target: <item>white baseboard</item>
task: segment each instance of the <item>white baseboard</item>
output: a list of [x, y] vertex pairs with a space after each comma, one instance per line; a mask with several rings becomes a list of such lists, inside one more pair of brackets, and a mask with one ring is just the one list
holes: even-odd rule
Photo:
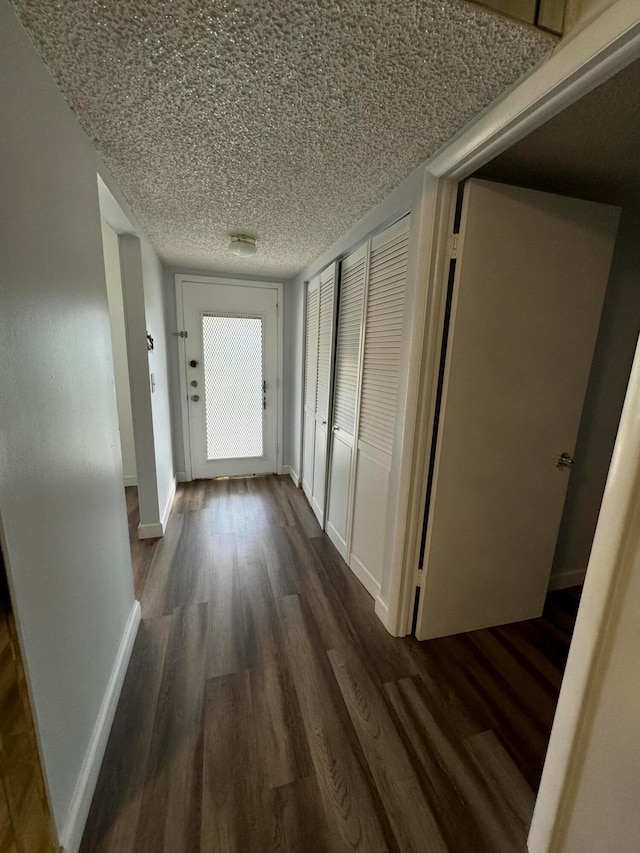
[[189, 480], [185, 471], [179, 471], [175, 473], [175, 478], [177, 483], [188, 482]]
[[292, 467], [293, 466], [287, 465], [289, 466], [285, 466], [286, 471], [289, 475], [293, 481], [296, 487], [300, 487], [300, 482], [301, 484], [300, 478], [298, 474]]
[[358, 579], [373, 598], [377, 600], [381, 589], [380, 584], [373, 576], [359, 559], [352, 553], [348, 562], [349, 566]]
[[565, 589], [570, 587], [582, 585], [584, 582], [586, 574], [586, 568], [562, 573], [550, 577], [548, 589], [551, 591]]
[[127, 487], [137, 486], [137, 475], [124, 475], [124, 486]]
[[162, 535], [165, 533], [171, 512], [176, 493], [177, 481], [176, 477], [174, 477], [169, 493], [164, 510], [161, 517]]
[[78, 853], [91, 803], [105, 751], [141, 617], [140, 603], [135, 601], [130, 613], [116, 657], [82, 766], [69, 811], [60, 838], [61, 844], [68, 853]]
[[164, 529], [161, 522], [139, 524], [137, 530], [139, 539], [161, 538], [164, 534]]
[[388, 624], [388, 607], [387, 603], [382, 600], [379, 594], [375, 601], [375, 613], [386, 628]]

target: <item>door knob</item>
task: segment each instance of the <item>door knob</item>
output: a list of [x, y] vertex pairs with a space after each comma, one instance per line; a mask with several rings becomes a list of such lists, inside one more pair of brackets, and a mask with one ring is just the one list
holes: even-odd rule
[[194, 402], [198, 402], [200, 398], [199, 395], [195, 394], [191, 396], [191, 400]]
[[193, 359], [189, 362], [190, 367], [195, 368], [199, 365], [198, 364], [197, 360]]
[[557, 458], [556, 463], [556, 467], [560, 468], [565, 467], [569, 468], [574, 465], [574, 460], [569, 453], [563, 452]]
[[198, 384], [197, 380], [192, 380], [190, 383], [191, 386], [193, 387], [197, 387], [198, 385]]

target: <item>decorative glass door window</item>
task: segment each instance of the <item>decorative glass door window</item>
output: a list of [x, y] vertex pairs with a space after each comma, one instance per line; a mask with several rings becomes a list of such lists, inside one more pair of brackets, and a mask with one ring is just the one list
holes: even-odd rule
[[264, 433], [263, 424], [264, 402], [263, 367], [263, 321], [262, 317], [207, 315], [202, 316], [203, 361], [206, 414], [206, 443], [208, 460], [260, 457], [264, 456]]

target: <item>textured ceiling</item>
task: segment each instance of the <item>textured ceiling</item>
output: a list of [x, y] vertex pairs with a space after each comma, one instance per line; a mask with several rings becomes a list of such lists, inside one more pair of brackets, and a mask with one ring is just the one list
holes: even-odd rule
[[[213, 0], [207, 3], [188, 0], [13, 0], [13, 5], [86, 131], [96, 144], [145, 231], [165, 262], [177, 266], [290, 276], [311, 262], [476, 114], [553, 49], [552, 37], [461, 0]], [[253, 259], [236, 259], [228, 250], [229, 234], [237, 230], [257, 236], [259, 251]]]
[[478, 175], [500, 181], [616, 205], [640, 204], [640, 61], [636, 61], [516, 144], [479, 171]]

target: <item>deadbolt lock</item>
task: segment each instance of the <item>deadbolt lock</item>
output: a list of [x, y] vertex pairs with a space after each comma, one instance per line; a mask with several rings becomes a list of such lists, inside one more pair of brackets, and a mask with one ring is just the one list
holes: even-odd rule
[[195, 368], [199, 365], [198, 364], [197, 360], [193, 359], [189, 362], [190, 367]]
[[191, 400], [194, 402], [198, 402], [200, 398], [199, 395], [195, 394], [191, 396]]
[[198, 384], [197, 380], [192, 380], [190, 383], [191, 386], [193, 387], [197, 387], [198, 385]]

